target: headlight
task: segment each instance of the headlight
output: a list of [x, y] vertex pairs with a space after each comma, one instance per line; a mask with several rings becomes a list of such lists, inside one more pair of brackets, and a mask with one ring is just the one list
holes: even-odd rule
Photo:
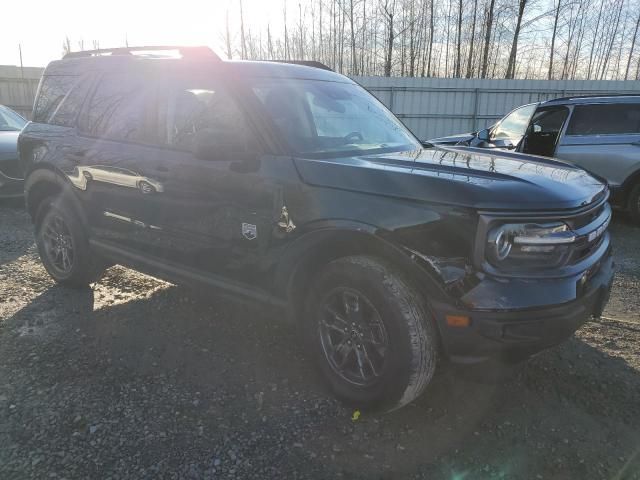
[[524, 268], [543, 269], [555, 267], [562, 264], [570, 254], [570, 245], [575, 242], [576, 236], [567, 225], [561, 222], [541, 224], [530, 223], [522, 224], [505, 224], [490, 230], [487, 237], [486, 254], [487, 261], [495, 267], [505, 271]]

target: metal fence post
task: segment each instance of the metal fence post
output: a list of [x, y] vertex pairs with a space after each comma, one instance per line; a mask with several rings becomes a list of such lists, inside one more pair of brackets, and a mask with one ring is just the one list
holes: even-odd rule
[[393, 111], [394, 106], [394, 88], [392, 85], [390, 88], [390, 89], [389, 110], [393, 113], [397, 113]]
[[472, 116], [472, 131], [476, 131], [477, 129], [478, 106], [479, 100], [479, 93], [480, 89], [478, 88], [474, 88], [474, 106]]

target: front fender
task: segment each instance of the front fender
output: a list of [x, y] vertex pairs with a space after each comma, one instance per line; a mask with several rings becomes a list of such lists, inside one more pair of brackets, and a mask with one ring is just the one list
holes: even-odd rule
[[[375, 256], [387, 262], [413, 282], [417, 288], [442, 301], [449, 299], [452, 281], [453, 263], [444, 269], [440, 259], [423, 254], [395, 242], [391, 238], [390, 233], [372, 225], [346, 220], [326, 220], [317, 223], [293, 241], [282, 253], [278, 259], [275, 276], [277, 294], [290, 298], [299, 295], [303, 277], [307, 279], [319, 272], [323, 265], [337, 258], [352, 255], [366, 255]], [[465, 268], [459, 265], [458, 272], [461, 279], [465, 274]]]

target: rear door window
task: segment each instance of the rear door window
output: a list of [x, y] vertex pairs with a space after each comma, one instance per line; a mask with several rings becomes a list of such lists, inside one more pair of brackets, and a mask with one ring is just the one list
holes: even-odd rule
[[640, 133], [640, 104], [594, 104], [590, 105], [579, 105], [575, 106], [567, 130], [567, 135], [603, 135], [626, 134], [636, 134]]
[[89, 103], [80, 125], [81, 131], [86, 135], [113, 140], [143, 143], [158, 143], [158, 137], [156, 129], [157, 119], [156, 93], [155, 82], [146, 79], [140, 75], [122, 73], [124, 74], [107, 74], [101, 78]]

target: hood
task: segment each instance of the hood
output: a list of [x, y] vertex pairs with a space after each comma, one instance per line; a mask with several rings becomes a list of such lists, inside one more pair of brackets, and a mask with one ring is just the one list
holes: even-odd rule
[[0, 155], [13, 154], [17, 153], [17, 141], [20, 131], [0, 131]]
[[475, 133], [464, 133], [432, 139], [428, 140], [428, 143], [435, 145], [455, 145], [460, 142], [469, 142], [475, 138]]
[[426, 149], [386, 154], [355, 156], [319, 160], [303, 159], [295, 160], [299, 172], [303, 180], [309, 184], [469, 208], [493, 210], [555, 210], [579, 208], [602, 198], [607, 190], [605, 185], [582, 169], [568, 164], [537, 156], [465, 147], [436, 147]]

